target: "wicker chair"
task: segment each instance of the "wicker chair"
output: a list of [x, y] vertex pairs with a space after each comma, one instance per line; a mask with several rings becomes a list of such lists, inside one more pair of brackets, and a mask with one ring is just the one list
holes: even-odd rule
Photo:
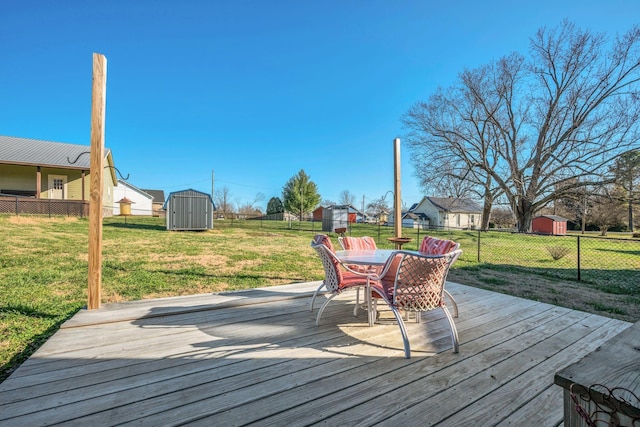
[[[453, 241], [452, 240], [440, 239], [429, 236], [425, 236], [422, 241], [419, 250], [419, 252], [429, 255], [441, 255], [450, 252], [455, 251], [459, 249], [460, 244]], [[457, 303], [451, 294], [444, 288], [444, 292], [450, 301], [453, 308], [453, 318], [459, 318], [459, 312]]]
[[[311, 243], [311, 247], [315, 249], [322, 261], [325, 272], [325, 278], [322, 284], [316, 291], [313, 296], [311, 303], [311, 310], [313, 310], [313, 305], [316, 297], [323, 286], [331, 294], [319, 310], [315, 325], [319, 325], [320, 319], [325, 308], [332, 299], [347, 289], [364, 287], [367, 291], [367, 295], [370, 285], [369, 274], [364, 273], [352, 270], [338, 259], [335, 254], [325, 242], [329, 236], [317, 235]], [[369, 324], [372, 324], [370, 316], [369, 317]], [[354, 309], [354, 316], [356, 312]]]
[[[376, 250], [377, 246], [375, 241], [372, 237], [366, 236], [361, 237], [341, 236], [338, 240], [343, 250]], [[355, 271], [366, 273], [378, 273], [382, 270], [380, 266], [364, 265], [348, 265], [349, 268]], [[356, 304], [354, 308], [354, 316], [356, 316], [359, 308], [360, 308], [360, 293], [358, 287], [356, 297]]]
[[[452, 317], [444, 302], [444, 287], [449, 269], [462, 252], [460, 249], [441, 255], [432, 255], [418, 254], [414, 252], [398, 251], [393, 258], [388, 261], [380, 275], [371, 279], [369, 285], [371, 292], [386, 303], [394, 314], [400, 329], [404, 343], [405, 357], [410, 358], [410, 345], [405, 324], [400, 311], [415, 312], [416, 321], [420, 322], [421, 312], [434, 310], [439, 308], [443, 310], [449, 323], [454, 354], [458, 352], [459, 347], [457, 330]], [[397, 265], [397, 269], [390, 266]]]

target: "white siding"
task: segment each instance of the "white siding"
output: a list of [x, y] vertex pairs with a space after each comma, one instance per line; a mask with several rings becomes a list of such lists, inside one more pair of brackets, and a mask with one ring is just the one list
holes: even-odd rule
[[114, 193], [113, 198], [113, 215], [120, 215], [120, 206], [118, 201], [125, 197], [135, 203], [131, 205], [131, 215], [151, 216], [153, 211], [152, 198], [151, 196], [132, 186], [128, 185], [122, 181], [118, 181], [118, 185], [113, 188]]

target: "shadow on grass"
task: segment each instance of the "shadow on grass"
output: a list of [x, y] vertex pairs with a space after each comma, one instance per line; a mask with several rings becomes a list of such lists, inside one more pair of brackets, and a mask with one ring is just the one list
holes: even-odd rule
[[5, 307], [0, 307], [0, 313], [17, 313], [25, 316], [43, 318], [59, 319], [42, 333], [33, 336], [26, 344], [24, 349], [16, 354], [4, 364], [0, 366], [0, 383], [10, 376], [15, 370], [35, 353], [50, 337], [56, 333], [62, 324], [74, 316], [81, 308], [74, 309], [63, 317], [56, 316], [48, 313], [42, 313], [29, 307], [19, 306], [9, 306]]
[[131, 223], [126, 223], [107, 223], [103, 224], [104, 227], [121, 228], [129, 229], [148, 230], [154, 230], [159, 231], [166, 230], [166, 227], [162, 225]]

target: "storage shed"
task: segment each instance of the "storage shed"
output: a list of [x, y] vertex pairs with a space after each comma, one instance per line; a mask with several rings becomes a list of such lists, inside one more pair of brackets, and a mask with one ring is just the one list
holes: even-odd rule
[[190, 189], [170, 193], [165, 203], [167, 230], [205, 230], [213, 228], [213, 212], [215, 209], [211, 195], [192, 189]]
[[334, 232], [336, 228], [348, 228], [349, 216], [349, 206], [331, 206], [329, 207], [325, 207], [322, 212], [322, 231]]
[[553, 215], [542, 215], [537, 217], [532, 220], [532, 232], [535, 233], [545, 234], [560, 235], [565, 235], [567, 230], [567, 219], [559, 216]]

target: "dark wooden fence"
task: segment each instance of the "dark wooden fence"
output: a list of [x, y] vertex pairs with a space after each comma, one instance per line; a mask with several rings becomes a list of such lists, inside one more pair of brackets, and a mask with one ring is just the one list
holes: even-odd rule
[[30, 197], [8, 195], [0, 195], [0, 213], [6, 213], [18, 215], [25, 215], [29, 214], [55, 216], [72, 216], [83, 217], [88, 216], [89, 210], [89, 201], [38, 199]]

